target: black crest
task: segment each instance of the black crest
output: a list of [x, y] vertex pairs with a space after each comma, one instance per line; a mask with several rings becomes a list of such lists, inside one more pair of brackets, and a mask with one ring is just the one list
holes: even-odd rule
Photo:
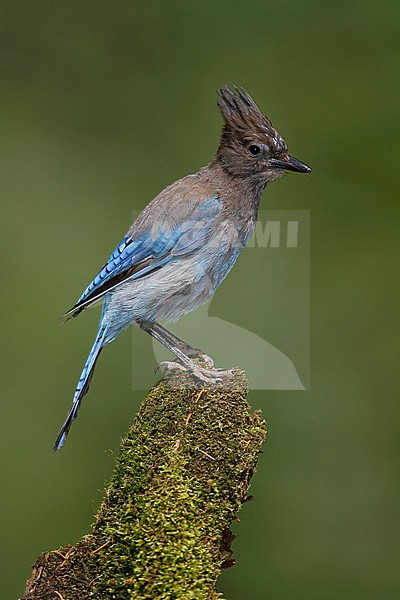
[[223, 133], [223, 139], [227, 140], [231, 137], [238, 136], [267, 142], [277, 152], [286, 151], [286, 145], [283, 139], [274, 127], [270, 119], [262, 113], [252, 98], [245, 89], [234, 86], [235, 92], [230, 89], [226, 84], [218, 92], [218, 105], [225, 122]]

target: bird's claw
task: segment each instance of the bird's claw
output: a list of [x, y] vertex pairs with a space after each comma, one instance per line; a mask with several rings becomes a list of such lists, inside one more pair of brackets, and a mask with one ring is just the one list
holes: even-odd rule
[[187, 371], [187, 370], [184, 366], [179, 363], [171, 361], [163, 361], [159, 363], [158, 363], [154, 369], [155, 374], [159, 369], [165, 368], [163, 369], [165, 369], [163, 374], [164, 374], [168, 371], [177, 370]]
[[169, 361], [163, 361], [156, 366], [155, 371], [156, 371], [160, 368], [164, 368], [164, 375], [169, 371], [177, 370], [189, 372], [197, 379], [206, 383], [222, 383], [224, 379], [233, 377], [236, 374], [234, 369], [229, 370], [217, 369], [212, 368], [213, 362], [211, 358], [212, 364], [210, 369], [201, 367], [198, 363], [194, 361], [189, 366], [185, 366], [177, 362]]
[[211, 382], [211, 383], [218, 382], [224, 382], [225, 379], [235, 377], [235, 370], [233, 369], [226, 370], [222, 369], [210, 368], [212, 369], [206, 369], [201, 367], [199, 368], [193, 369], [193, 374], [198, 378], [204, 381]]
[[214, 366], [214, 361], [211, 357], [206, 354], [202, 353], [199, 353], [197, 356], [198, 359], [206, 364], [207, 364], [208, 368], [212, 369]]
[[213, 368], [214, 366], [214, 360], [208, 355], [203, 352], [200, 349], [192, 348], [185, 349], [185, 353], [188, 357], [192, 359], [196, 359], [206, 364], [209, 368]]

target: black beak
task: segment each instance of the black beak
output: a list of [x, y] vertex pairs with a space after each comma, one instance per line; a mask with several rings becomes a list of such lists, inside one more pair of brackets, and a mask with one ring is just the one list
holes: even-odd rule
[[310, 173], [312, 169], [310, 167], [293, 156], [289, 154], [289, 159], [288, 161], [273, 159], [270, 160], [270, 162], [273, 167], [289, 171], [292, 171], [302, 173]]

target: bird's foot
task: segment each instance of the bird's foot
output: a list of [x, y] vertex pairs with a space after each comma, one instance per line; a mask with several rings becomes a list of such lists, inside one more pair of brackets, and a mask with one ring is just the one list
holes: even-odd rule
[[164, 374], [165, 375], [168, 371], [179, 370], [183, 371], [187, 371], [187, 368], [185, 367], [181, 364], [177, 362], [171, 361], [163, 361], [159, 363], [158, 363], [154, 369], [155, 374], [159, 369], [164, 369], [163, 375]]
[[196, 359], [206, 364], [208, 368], [212, 369], [214, 366], [214, 360], [208, 355], [203, 352], [199, 349], [195, 348], [191, 348], [184, 352], [188, 357]]
[[169, 361], [164, 361], [158, 364], [155, 370], [157, 371], [160, 368], [164, 368], [164, 376], [169, 371], [178, 370], [185, 371], [193, 374], [194, 377], [206, 383], [210, 383], [215, 384], [224, 382], [225, 379], [234, 377], [237, 372], [235, 369], [231, 369], [227, 370], [211, 368], [203, 368], [200, 364], [193, 360], [190, 360], [190, 363], [184, 366], [181, 363]]

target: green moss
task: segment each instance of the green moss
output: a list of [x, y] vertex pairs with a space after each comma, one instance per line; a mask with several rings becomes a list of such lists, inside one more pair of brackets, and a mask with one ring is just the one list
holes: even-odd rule
[[246, 399], [247, 381], [239, 371], [230, 389], [190, 388], [191, 381], [181, 373], [170, 383], [163, 381], [153, 389], [144, 401], [135, 422], [121, 446], [121, 454], [99, 514], [95, 530], [112, 542], [104, 551], [103, 573], [98, 586], [112, 598], [158, 599], [179, 598], [200, 600], [221, 597], [214, 591], [223, 558], [222, 540], [246, 494], [250, 477], [255, 469], [258, 452], [265, 435], [265, 426], [260, 414], [249, 415]]
[[[259, 412], [251, 414], [246, 400], [247, 382], [243, 373], [238, 371], [228, 387], [194, 387], [189, 375], [179, 372], [155, 386], [144, 400], [132, 426], [122, 443], [114, 472], [97, 516], [94, 531], [74, 548], [69, 559], [60, 565], [66, 549], [46, 555], [49, 581], [55, 582], [51, 575], [52, 570], [58, 575], [57, 584], [43, 585], [43, 597], [38, 593], [25, 598], [57, 598], [56, 590], [67, 600], [87, 598], [129, 600], [216, 600], [222, 596], [216, 591], [216, 582], [222, 567], [232, 562], [230, 545], [233, 539], [229, 527], [246, 497], [250, 479], [255, 470], [258, 456], [265, 434], [265, 424]], [[73, 559], [72, 571], [68, 575], [68, 561]]]

